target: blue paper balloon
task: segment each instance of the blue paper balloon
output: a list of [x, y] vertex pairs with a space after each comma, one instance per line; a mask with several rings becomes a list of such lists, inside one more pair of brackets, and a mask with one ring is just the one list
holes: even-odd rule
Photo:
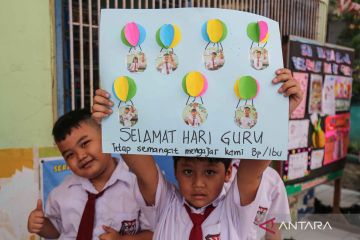
[[160, 30], [160, 39], [162, 43], [163, 43], [166, 48], [170, 46], [174, 38], [174, 29], [172, 25], [170, 24], [166, 24], [162, 26]]
[[210, 42], [210, 41], [207, 31], [207, 22], [205, 22], [202, 27], [202, 35], [203, 37], [206, 42]]
[[137, 24], [139, 31], [140, 34], [139, 37], [138, 45], [141, 45], [144, 41], [146, 37], [146, 32], [144, 28], [144, 27], [139, 24]]

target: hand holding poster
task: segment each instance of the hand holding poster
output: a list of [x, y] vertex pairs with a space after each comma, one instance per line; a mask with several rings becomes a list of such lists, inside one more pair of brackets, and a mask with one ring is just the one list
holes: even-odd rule
[[115, 104], [112, 115], [103, 121], [103, 151], [115, 153], [216, 157], [284, 160], [287, 156], [287, 140], [288, 108], [288, 99], [277, 93], [279, 87], [272, 83], [276, 70], [283, 67], [280, 36], [278, 23], [270, 19], [254, 14], [230, 10], [190, 8], [188, 9], [132, 10], [114, 9], [102, 10], [100, 34], [100, 72], [103, 88], [109, 92]]

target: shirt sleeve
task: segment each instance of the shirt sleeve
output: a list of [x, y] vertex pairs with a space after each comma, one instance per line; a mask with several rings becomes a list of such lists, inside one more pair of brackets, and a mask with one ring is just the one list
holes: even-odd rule
[[137, 184], [136, 190], [135, 191], [135, 195], [136, 199], [142, 210], [142, 211], [146, 216], [152, 222], [151, 226], [154, 230], [156, 224], [159, 220], [162, 213], [164, 211], [171, 201], [175, 196], [175, 190], [174, 186], [165, 179], [161, 171], [157, 165], [158, 175], [159, 176], [158, 183], [156, 193], [155, 201], [155, 205], [151, 206], [148, 206], [145, 201], [143, 197]]
[[285, 222], [290, 222], [291, 220], [288, 199], [284, 183], [283, 182], [276, 172], [278, 178], [271, 195], [271, 202], [267, 216], [267, 220], [275, 217], [275, 222], [279, 223], [284, 221]]
[[54, 196], [55, 195], [54, 188], [53, 192], [52, 190], [48, 196], [48, 197], [45, 208], [45, 216], [50, 220], [53, 225], [57, 230], [60, 233], [64, 231], [62, 231], [61, 216], [60, 207]]
[[238, 188], [237, 180], [235, 178], [225, 198], [225, 207], [227, 214], [234, 226], [240, 239], [247, 239], [249, 233], [249, 229], [253, 229], [254, 221], [256, 215], [260, 199], [261, 194], [264, 194], [264, 187], [263, 180], [261, 180], [260, 185], [257, 191], [254, 201], [249, 204], [245, 206], [241, 206], [241, 197]]

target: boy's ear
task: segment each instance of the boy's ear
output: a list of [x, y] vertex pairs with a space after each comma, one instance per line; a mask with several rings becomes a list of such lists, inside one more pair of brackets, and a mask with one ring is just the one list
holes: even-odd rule
[[230, 165], [226, 171], [225, 174], [225, 180], [223, 181], [228, 182], [231, 180], [232, 172], [232, 164], [230, 164]]

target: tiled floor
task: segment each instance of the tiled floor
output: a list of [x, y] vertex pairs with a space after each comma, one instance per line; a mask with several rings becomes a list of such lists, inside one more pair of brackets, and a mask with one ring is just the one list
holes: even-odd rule
[[[283, 239], [302, 240], [311, 240], [313, 239], [320, 240], [324, 239], [329, 240], [360, 240], [360, 226], [348, 225], [345, 224], [345, 226], [350, 226], [351, 230], [347, 230], [346, 227], [337, 228], [333, 227], [331, 231], [330, 229], [324, 230], [306, 230], [298, 231], [300, 230], [292, 231], [283, 231], [282, 235]], [[333, 201], [334, 187], [329, 185], [323, 185], [325, 184], [315, 187], [315, 194], [316, 198], [320, 200], [324, 205], [328, 205], [332, 206]], [[354, 204], [360, 204], [360, 193], [352, 190], [342, 189], [341, 192], [341, 201], [340, 203], [341, 207], [349, 207]], [[356, 216], [354, 217], [360, 218], [360, 216]]]
[[[323, 184], [318, 186], [315, 189], [315, 194], [316, 198], [320, 200], [324, 205], [328, 205], [332, 206], [333, 202], [334, 187], [329, 185]], [[354, 204], [360, 204], [360, 192], [355, 191], [342, 188], [341, 191], [341, 199], [340, 206], [343, 207], [349, 207]]]

